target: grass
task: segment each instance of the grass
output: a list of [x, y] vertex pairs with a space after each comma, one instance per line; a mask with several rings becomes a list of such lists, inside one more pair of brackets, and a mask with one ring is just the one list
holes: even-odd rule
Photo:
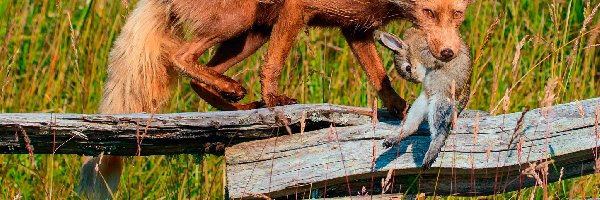
[[[524, 107], [541, 107], [547, 92], [546, 87], [551, 81], [558, 84], [552, 91], [556, 96], [549, 101], [554, 104], [600, 96], [600, 55], [599, 42], [600, 21], [596, 15], [583, 30], [584, 21], [598, 1], [578, 0], [545, 0], [501, 1], [477, 1], [471, 5], [462, 32], [476, 59], [472, 78], [474, 95], [469, 108], [489, 111], [496, 114], [519, 111]], [[100, 100], [109, 50], [134, 2], [127, 1], [90, 0], [84, 1], [34, 0], [0, 0], [0, 79], [0, 112], [15, 112], [94, 113]], [[308, 29], [300, 34], [283, 72], [280, 89], [289, 95], [298, 98], [301, 103], [330, 103], [359, 106], [366, 106], [376, 99], [376, 95], [337, 29]], [[180, 155], [129, 158], [119, 190], [115, 195], [120, 199], [210, 199], [223, 197], [224, 158], [210, 155]], [[74, 187], [78, 179], [82, 157], [70, 155], [35, 155], [34, 166], [25, 155], [0, 155], [0, 199], [14, 199], [19, 196], [28, 199], [77, 199]], [[548, 185], [549, 198], [599, 197], [600, 175], [591, 175]], [[182, 77], [176, 85], [171, 99], [161, 112], [215, 111], [195, 95], [188, 85], [189, 79]], [[258, 71], [264, 56], [264, 47], [255, 55], [230, 70], [227, 74], [241, 81], [250, 92], [245, 102], [260, 99]], [[391, 53], [381, 48], [381, 53], [397, 92], [411, 102], [419, 91], [419, 87], [401, 80], [392, 70]], [[520, 193], [515, 192], [500, 194], [490, 197], [501, 199], [543, 197], [542, 188], [526, 189]], [[387, 30], [399, 34], [409, 25], [405, 21], [388, 25]], [[210, 52], [200, 60], [206, 63]], [[495, 18], [499, 18], [497, 25], [491, 28]]]

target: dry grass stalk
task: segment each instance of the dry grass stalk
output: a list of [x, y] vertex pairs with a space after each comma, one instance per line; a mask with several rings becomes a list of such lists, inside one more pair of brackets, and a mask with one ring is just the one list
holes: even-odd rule
[[[452, 129], [457, 129], [458, 127], [458, 112], [459, 112], [457, 100], [456, 91], [456, 81], [454, 80], [452, 80], [451, 87], [451, 98], [453, 99], [449, 99], [450, 102], [453, 108], [452, 119]], [[448, 133], [451, 134], [452, 132]]]
[[306, 111], [304, 111], [303, 110], [300, 124], [301, 126], [300, 135], [303, 135], [306, 125]]
[[[535, 196], [536, 192], [531, 192], [530, 197], [529, 199], [532, 200], [536, 199], [535, 198]], [[536, 184], [533, 189], [533, 191], [537, 191], [537, 184]]]
[[561, 182], [564, 175], [564, 167], [561, 167], [559, 175], [559, 179], [558, 182]]
[[471, 186], [471, 192], [475, 192], [475, 174], [474, 176], [475, 171], [475, 167], [474, 156], [473, 152], [477, 143], [477, 139], [479, 131], [479, 113], [476, 113], [476, 115], [474, 121], [474, 127], [473, 134], [474, 132], [473, 144], [474, 144], [469, 157], [471, 165], [471, 178], [470, 182]]
[[[144, 129], [144, 132], [138, 140], [138, 143], [137, 156], [140, 156], [141, 154], [141, 145], [143, 141], [146, 136], [152, 121], [157, 111], [158, 106], [157, 108], [154, 109], [146, 123], [147, 123]], [[138, 131], [135, 133], [138, 134], [137, 132], [139, 132], [139, 128]]]
[[[28, 151], [28, 155], [31, 163], [35, 170], [36, 168], [37, 170], [37, 166], [34, 160], [34, 156], [33, 158], [34, 152], [33, 154], [34, 149], [32, 145], [31, 144], [30, 145], [31, 141], [29, 137], [23, 127], [19, 125], [17, 125], [17, 127], [23, 135], [24, 140], [26, 144], [26, 148]], [[17, 136], [17, 140], [18, 142], [18, 138]]]
[[[599, 123], [600, 115], [600, 108], [599, 101], [596, 101], [595, 108], [595, 121], [594, 130], [596, 141], [596, 146], [598, 146], [598, 143], [600, 139]], [[594, 168], [596, 173], [600, 173], [600, 158], [598, 155], [598, 149], [596, 148], [594, 152], [596, 158], [595, 160], [595, 164]]]
[[510, 91], [507, 89], [504, 96], [502, 100], [503, 102], [503, 111], [504, 113], [508, 113], [511, 101], [510, 98]]
[[373, 102], [372, 120], [374, 131], [377, 126], [378, 122], [378, 101], [376, 98]]
[[[491, 114], [494, 115], [496, 114], [496, 108], [492, 109], [493, 106], [495, 101], [498, 87], [499, 80], [499, 68], [494, 68], [492, 82], [491, 89], [490, 108], [490, 110], [489, 108]], [[497, 105], [499, 105], [498, 103]]]
[[365, 186], [362, 186], [361, 191], [357, 192], [357, 196], [365, 196], [369, 195], [369, 194]]
[[247, 192], [243, 193], [246, 194], [258, 199], [271, 200], [271, 198], [263, 194], [259, 194]]
[[23, 199], [23, 197], [20, 190], [19, 190], [16, 195], [11, 199], [15, 200], [19, 200]]
[[553, 104], [556, 98], [556, 95], [555, 90], [559, 82], [558, 78], [554, 78], [550, 79], [544, 89], [544, 98], [540, 101], [542, 105], [542, 114], [546, 117], [550, 108]]
[[[600, 44], [591, 44], [587, 46], [583, 49], [586, 49], [586, 53], [588, 51], [587, 50], [591, 49], [592, 48], [600, 46]], [[588, 55], [586, 54], [586, 58]]]
[[[79, 52], [77, 48], [77, 42], [78, 34], [76, 34], [72, 24], [70, 11], [67, 11], [66, 13], [69, 25], [71, 38], [71, 46], [73, 50], [75, 58], [74, 62], [75, 66], [74, 70], [76, 74], [78, 74], [77, 78], [79, 82], [79, 84], [83, 86], [84, 84], [84, 76], [79, 75], [80, 74], [79, 56]], [[86, 105], [84, 102], [81, 106], [81, 112], [83, 112]], [[85, 92], [81, 92], [80, 97], [81, 99], [85, 99], [84, 96]], [[85, 91], [85, 87], [81, 89]]]
[[474, 120], [474, 128], [473, 133], [474, 137], [473, 144], [476, 145], [477, 143], [477, 139], [479, 131], [480, 131], [479, 126], [479, 119], [480, 115], [479, 112], [477, 112]]
[[68, 142], [76, 137], [79, 137], [85, 140], [88, 140], [88, 137], [82, 133], [78, 131], [72, 131], [69, 133], [73, 134], [73, 136], [66, 140], [57, 147], [55, 148], [54, 149], [52, 154], [55, 154], [57, 150], [61, 148], [64, 144], [68, 143]]
[[391, 179], [393, 175], [393, 169], [390, 169], [387, 174], [387, 175], [385, 179], [382, 178], [381, 186], [382, 188], [382, 194], [384, 194], [389, 191], [390, 188], [392, 184], [391, 181]]
[[[374, 137], [375, 139], [377, 125], [378, 123], [378, 113], [377, 115], [378, 109], [378, 101], [376, 97], [373, 103], [373, 104], [373, 105], [372, 126], [373, 124], [373, 139]], [[377, 158], [377, 149], [376, 140], [374, 139], [372, 141], [372, 156], [371, 167], [371, 171], [374, 172], [376, 167], [375, 163]], [[374, 178], [374, 174], [371, 174], [371, 186], [370, 190], [373, 195], [374, 184], [375, 180]]]
[[598, 139], [600, 139], [599, 125], [600, 111], [599, 101], [596, 101], [595, 110], [595, 134]]
[[[566, 64], [567, 68], [571, 68], [577, 54], [580, 42], [581, 42], [581, 36], [583, 36], [587, 29], [587, 25], [591, 22], [600, 6], [599, 2], [592, 10], [589, 15], [585, 17], [584, 21], [581, 28], [579, 32], [579, 37], [575, 41], [572, 48], [571, 52], [568, 58], [567, 59]], [[589, 7], [589, 1], [587, 7], [588, 9]]]
[[278, 111], [274, 111], [276, 112], [277, 120], [283, 123], [288, 134], [291, 135], [293, 134], [291, 127], [288, 125], [290, 124], [289, 119], [282, 113], [284, 112]]
[[392, 200], [400, 200], [405, 199], [404, 195], [402, 194], [396, 194], [392, 196], [389, 196], [389, 199]]
[[594, 167], [595, 173], [600, 173], [600, 158], [598, 158], [595, 160], [595, 164]]
[[525, 142], [525, 138], [524, 137], [520, 137], [519, 139], [519, 143], [517, 144], [518, 156], [519, 165], [521, 165], [521, 162], [523, 154], [523, 146]]
[[[6, 66], [6, 77], [2, 85], [2, 87], [0, 92], [1, 98], [4, 102], [4, 99], [5, 89], [8, 84], [10, 75], [11, 68], [13, 65], [15, 61], [15, 60], [19, 54], [19, 49], [17, 49], [10, 60], [11, 60], [9, 64]], [[0, 71], [1, 71], [5, 70], [4, 68]]]
[[425, 200], [426, 198], [426, 194], [424, 193], [419, 193], [416, 197], [417, 200]]
[[529, 164], [529, 166], [521, 172], [522, 174], [535, 179], [537, 184], [541, 186], [545, 185], [545, 181], [542, 177], [547, 177], [549, 167], [547, 167], [555, 161], [552, 160], [548, 160], [537, 163], [535, 162]]
[[575, 101], [575, 103], [577, 107], [579, 113], [582, 119], [583, 118], [585, 117], [585, 113], [581, 104], [580, 101]]
[[494, 19], [492, 23], [488, 28], [485, 33], [484, 40], [479, 50], [475, 59], [474, 63], [478, 63], [478, 62], [482, 56], [483, 52], [490, 40], [491, 36], [495, 31], [495, 30], [500, 22], [500, 19], [504, 17], [504, 13], [502, 12], [496, 17]]
[[[328, 130], [328, 141], [329, 143], [333, 141], [334, 136], [333, 129], [333, 125], [330, 125], [329, 129]], [[335, 149], [335, 146], [332, 146], [332, 149]]]
[[510, 140], [508, 144], [507, 150], [510, 150], [511, 147], [513, 142], [518, 138], [521, 138], [524, 125], [525, 117], [528, 112], [529, 112], [529, 108], [526, 107], [522, 112], [520, 117], [517, 121], [517, 123], [514, 130]]
[[488, 143], [486, 151], [486, 162], [489, 162], [489, 160], [491, 152], [491, 145], [492, 144]]
[[600, 32], [600, 20], [599, 19], [593, 29], [595, 30], [593, 31], [592, 31], [588, 39], [588, 45], [589, 46], [585, 47], [585, 52], [584, 54], [586, 58], [589, 58], [589, 54], [591, 50], [591, 48], [595, 47], [600, 46], [600, 44], [594, 44], [597, 40], [598, 36]]
[[96, 163], [94, 169], [100, 176], [106, 188], [111, 197], [111, 199], [114, 199], [114, 194], [110, 187], [109, 187], [108, 183], [103, 175], [99, 169], [99, 167], [101, 164], [103, 159], [101, 158], [104, 156], [104, 152], [101, 152], [99, 156], [98, 163]]
[[523, 38], [519, 43], [516, 48], [516, 53], [515, 51], [514, 57], [512, 63], [512, 78], [515, 79], [517, 78], [518, 66], [519, 61], [521, 56], [521, 51], [526, 42], [529, 41], [530, 39], [528, 40], [529, 36], [527, 35], [523, 37]]

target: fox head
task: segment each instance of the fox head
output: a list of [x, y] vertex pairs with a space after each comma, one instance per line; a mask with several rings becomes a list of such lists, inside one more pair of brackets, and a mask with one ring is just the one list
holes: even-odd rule
[[431, 52], [436, 58], [442, 61], [447, 62], [455, 58], [460, 49], [462, 39], [460, 38], [459, 28], [464, 20], [464, 14], [468, 5], [473, 0], [412, 0], [414, 6], [412, 12], [412, 19], [414, 26], [425, 33], [425, 37]]

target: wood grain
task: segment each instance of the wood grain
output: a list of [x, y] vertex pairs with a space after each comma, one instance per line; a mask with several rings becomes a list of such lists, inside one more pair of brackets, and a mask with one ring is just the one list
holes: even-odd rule
[[[347, 126], [363, 124], [371, 121], [371, 109], [321, 104], [319, 105], [293, 105], [282, 107], [244, 111], [199, 113], [150, 114], [102, 115], [36, 113], [10, 113], [0, 114], [0, 154], [29, 154], [28, 145], [34, 154], [77, 154], [96, 155], [100, 153], [115, 155], [139, 155], [191, 154], [209, 151], [213, 153], [222, 153], [223, 149], [219, 149], [220, 144], [228, 145], [253, 140], [270, 138], [278, 134], [288, 133], [284, 131], [280, 133], [276, 130], [286, 130], [288, 126], [292, 132], [299, 130], [303, 112], [305, 117], [306, 130], [316, 130], [328, 127], [333, 123], [338, 126]], [[380, 118], [384, 120], [392, 116], [383, 112]], [[30, 138], [28, 143], [25, 138]]]
[[[593, 173], [595, 161], [594, 152], [599, 147], [598, 132], [597, 104], [599, 99], [580, 101], [581, 108], [575, 102], [526, 112], [521, 128], [515, 131], [522, 113], [479, 117], [478, 124], [477, 142], [474, 141], [475, 119], [470, 117], [458, 119], [457, 125], [431, 170], [421, 171], [419, 167], [430, 142], [426, 125], [422, 125], [419, 134], [407, 138], [399, 145], [385, 150], [382, 145], [383, 137], [398, 135], [401, 128], [400, 122], [392, 120], [342, 127], [333, 126], [329, 128], [264, 140], [241, 143], [226, 149], [228, 189], [230, 198], [251, 197], [255, 194], [264, 194], [273, 198], [283, 198], [308, 197], [311, 193], [320, 197], [355, 196], [364, 186], [370, 194], [382, 194], [381, 183], [391, 169], [393, 176], [393, 193], [409, 191], [412, 193], [423, 192], [430, 194], [482, 195], [512, 191], [534, 185], [536, 180], [520, 174], [532, 163], [540, 163], [551, 160], [548, 181], [558, 181], [562, 169], [563, 179]], [[513, 142], [508, 144], [514, 136]]]

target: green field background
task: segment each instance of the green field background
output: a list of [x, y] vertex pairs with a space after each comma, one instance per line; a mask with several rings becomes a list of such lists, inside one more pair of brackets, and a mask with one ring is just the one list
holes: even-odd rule
[[[537, 108], [549, 97], [554, 97], [552, 102], [556, 104], [600, 96], [600, 47], [598, 14], [585, 21], [599, 1], [577, 0], [477, 0], [470, 7], [461, 31], [475, 58], [472, 89], [474, 94], [468, 109], [479, 109], [497, 114], [519, 111], [525, 107]], [[0, 112], [89, 113], [95, 113], [101, 97], [109, 51], [126, 17], [135, 5], [135, 1], [119, 0], [89, 0], [69, 1], [47, 0], [2, 0], [0, 6]], [[301, 32], [285, 66], [280, 84], [280, 91], [298, 99], [300, 103], [329, 103], [358, 106], [368, 106], [378, 97], [337, 29], [307, 29]], [[175, 156], [154, 156], [129, 158], [121, 180], [120, 190], [115, 195], [119, 199], [222, 199], [224, 158], [212, 155], [179, 155]], [[34, 164], [24, 155], [0, 155], [0, 199], [78, 199], [74, 189], [78, 180], [82, 157], [73, 155], [34, 155]], [[550, 184], [547, 189], [550, 198], [599, 197], [600, 175], [590, 175]], [[189, 88], [189, 78], [181, 77], [174, 87], [170, 100], [160, 112], [215, 112]], [[243, 101], [248, 102], [260, 99], [259, 69], [265, 55], [264, 47], [258, 53], [232, 68], [227, 74], [242, 83], [250, 93]], [[420, 90], [419, 86], [405, 82], [393, 71], [391, 52], [380, 47], [380, 51], [395, 88], [400, 95], [412, 102]], [[506, 199], [542, 197], [542, 188], [499, 194], [490, 198]], [[403, 22], [394, 22], [385, 28], [392, 33], [401, 34], [410, 24]], [[210, 57], [212, 50], [200, 59], [205, 63]], [[524, 45], [518, 50], [522, 40]]]

